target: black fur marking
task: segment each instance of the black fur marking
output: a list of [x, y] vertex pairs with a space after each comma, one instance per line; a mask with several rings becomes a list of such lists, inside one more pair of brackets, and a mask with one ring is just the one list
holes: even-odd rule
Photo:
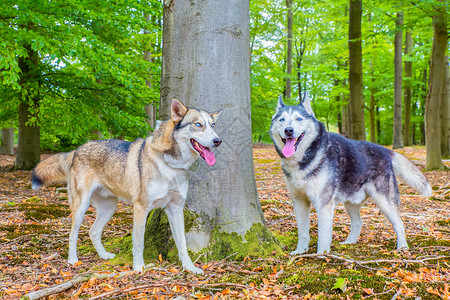
[[319, 122], [317, 122], [318, 129], [319, 129], [316, 139], [312, 141], [311, 145], [308, 147], [302, 159], [298, 164], [300, 170], [303, 170], [307, 168], [313, 160], [318, 150], [326, 144], [328, 140], [327, 137], [327, 133], [323, 124]]
[[138, 164], [139, 178], [142, 178], [142, 154], [144, 150], [145, 149], [146, 139], [144, 139], [139, 150], [138, 157]]
[[34, 170], [33, 169], [32, 176], [32, 186], [33, 190], [37, 190], [41, 188], [43, 184], [42, 179], [36, 174]]
[[[378, 192], [384, 192], [387, 197], [392, 186], [391, 180], [396, 183], [391, 160], [391, 150], [369, 142], [351, 140], [337, 134], [332, 133], [328, 133], [329, 141], [326, 153], [327, 159], [330, 164], [330, 170], [336, 174], [336, 180], [335, 185], [338, 189], [346, 194], [350, 195], [361, 189], [364, 184], [368, 182], [375, 182]], [[397, 188], [395, 187], [397, 193]]]
[[131, 147], [132, 142], [125, 141], [121, 140], [113, 139], [107, 139], [109, 140], [104, 140], [104, 141], [111, 150], [116, 152], [123, 153], [128, 153], [129, 151], [130, 145]]
[[176, 125], [174, 128], [174, 131], [184, 128], [190, 125], [190, 123], [186, 123], [182, 125], [183, 124], [181, 124], [183, 120], [182, 120], [177, 124]]
[[[142, 168], [143, 170], [142, 163], [142, 156], [145, 149], [146, 139], [144, 139], [140, 147], [138, 154], [138, 166], [139, 178], [142, 178]], [[142, 182], [140, 179], [139, 185], [140, 193], [142, 190]]]
[[285, 175], [288, 179], [292, 179], [292, 176], [290, 172], [283, 166], [282, 165], [282, 169]]

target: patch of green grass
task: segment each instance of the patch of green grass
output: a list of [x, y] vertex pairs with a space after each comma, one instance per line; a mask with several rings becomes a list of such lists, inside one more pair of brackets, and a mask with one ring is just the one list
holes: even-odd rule
[[264, 164], [273, 163], [278, 160], [272, 159], [256, 159], [255, 163], [256, 162], [258, 164]]
[[6, 232], [6, 234], [3, 239], [3, 241], [7, 241], [13, 239], [26, 235], [31, 234], [35, 235], [44, 234], [49, 234], [53, 232], [49, 229], [48, 225], [34, 224], [20, 224], [18, 225], [1, 225], [0, 227], [0, 231], [5, 232]]
[[49, 219], [56, 219], [69, 216], [70, 212], [67, 204], [52, 203], [46, 204], [42, 203], [41, 199], [36, 197], [31, 197], [26, 202], [18, 204], [7, 206], [1, 209], [2, 212], [15, 211], [25, 211], [25, 218], [28, 220], [43, 221]]
[[441, 226], [450, 226], [450, 219], [445, 219], [447, 220], [441, 220], [437, 221], [437, 224]]

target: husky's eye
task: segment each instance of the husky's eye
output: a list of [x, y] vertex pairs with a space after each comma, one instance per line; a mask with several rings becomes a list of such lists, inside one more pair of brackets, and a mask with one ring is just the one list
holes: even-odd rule
[[299, 117], [295, 120], [300, 121], [304, 120], [303, 119]]
[[213, 124], [212, 122], [211, 127], [214, 128], [215, 124], [214, 122]]
[[284, 122], [285, 120], [286, 119], [282, 118], [278, 120], [281, 122]]
[[197, 121], [194, 125], [197, 127], [202, 127], [202, 124], [198, 122]]

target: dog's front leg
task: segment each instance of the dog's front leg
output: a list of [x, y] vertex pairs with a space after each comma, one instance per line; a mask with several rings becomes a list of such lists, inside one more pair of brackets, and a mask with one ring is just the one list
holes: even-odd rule
[[318, 240], [317, 253], [321, 253], [330, 252], [330, 248], [332, 240], [333, 221], [334, 213], [335, 203], [333, 199], [326, 201], [321, 204], [321, 200], [316, 202], [320, 204], [316, 208], [318, 219]]
[[[171, 202], [166, 206], [165, 211], [168, 217], [169, 222], [176, 246], [178, 250], [179, 258], [181, 262], [184, 269], [191, 272], [198, 274], [203, 274], [204, 272], [193, 264], [191, 259], [188, 254], [185, 235], [184, 216], [183, 211], [183, 207], [173, 202]], [[183, 200], [181, 204], [185, 204]]]
[[293, 251], [289, 254], [296, 255], [304, 253], [308, 251], [310, 237], [309, 233], [310, 223], [310, 203], [305, 197], [301, 197], [293, 194], [293, 206], [297, 224], [298, 234], [298, 242], [296, 250]]
[[133, 216], [134, 220], [132, 237], [133, 243], [133, 267], [134, 271], [142, 272], [145, 265], [143, 257], [144, 245], [144, 238], [145, 228], [147, 216], [149, 211], [148, 208], [143, 206], [144, 205], [135, 204], [133, 210]]

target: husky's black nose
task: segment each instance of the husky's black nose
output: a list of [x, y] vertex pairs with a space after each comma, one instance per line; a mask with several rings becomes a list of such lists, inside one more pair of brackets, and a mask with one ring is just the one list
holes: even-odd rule
[[294, 133], [294, 129], [291, 127], [286, 127], [284, 131], [287, 137], [289, 137], [293, 135]]
[[214, 146], [217, 147], [222, 143], [221, 139], [220, 138], [216, 138], [214, 139], [213, 140]]

